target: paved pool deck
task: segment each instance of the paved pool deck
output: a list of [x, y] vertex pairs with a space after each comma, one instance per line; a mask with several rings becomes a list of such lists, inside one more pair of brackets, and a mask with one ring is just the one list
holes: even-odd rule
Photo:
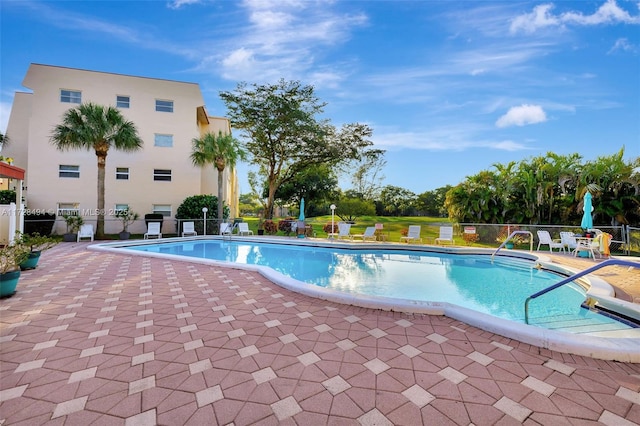
[[[446, 317], [385, 312], [321, 301], [280, 288], [257, 273], [215, 266], [86, 250], [88, 243], [63, 243], [43, 253], [38, 269], [23, 272], [16, 295], [0, 300], [0, 425], [359, 425], [495, 425], [582, 424], [627, 425], [640, 424], [640, 365], [595, 359], [549, 351], [490, 333]], [[640, 285], [640, 272], [615, 266], [599, 274], [632, 296]], [[557, 261], [579, 269], [594, 262], [560, 255]]]

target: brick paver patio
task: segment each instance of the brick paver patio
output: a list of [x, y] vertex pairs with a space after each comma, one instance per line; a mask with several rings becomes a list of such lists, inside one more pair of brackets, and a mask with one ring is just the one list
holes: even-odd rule
[[64, 243], [44, 253], [36, 270], [23, 272], [16, 296], [0, 300], [0, 425], [250, 425], [301, 424], [306, 426], [330, 424], [403, 425], [586, 424], [625, 425], [640, 424], [640, 366], [551, 352], [486, 332], [445, 317], [414, 315], [378, 311], [325, 302], [284, 290], [256, 273], [198, 264], [88, 251], [85, 243]]

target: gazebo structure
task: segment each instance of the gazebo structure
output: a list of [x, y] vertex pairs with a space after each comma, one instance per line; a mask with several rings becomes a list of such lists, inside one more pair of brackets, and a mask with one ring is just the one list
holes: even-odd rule
[[[16, 200], [18, 204], [14, 203], [7, 205], [0, 205], [0, 244], [7, 244], [13, 241], [15, 237], [16, 231], [23, 232], [24, 226], [24, 209], [22, 203], [22, 192], [25, 170], [0, 161], [0, 178], [3, 182], [2, 186], [8, 189], [15, 189], [16, 195]], [[4, 184], [6, 178], [11, 184]], [[12, 181], [17, 181], [14, 185]]]

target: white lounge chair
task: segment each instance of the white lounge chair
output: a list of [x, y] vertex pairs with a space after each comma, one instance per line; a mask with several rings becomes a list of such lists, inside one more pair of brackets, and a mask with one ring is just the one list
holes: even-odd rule
[[353, 239], [353, 237], [350, 233], [351, 224], [347, 223], [338, 223], [338, 227], [339, 233], [338, 231], [337, 239], [345, 238], [346, 239]]
[[94, 234], [93, 225], [91, 224], [82, 224], [80, 228], [77, 235], [77, 242], [80, 242], [82, 238], [88, 238], [91, 240], [89, 241], [94, 241]]
[[143, 235], [144, 239], [157, 238], [162, 238], [161, 229], [161, 223], [159, 222], [149, 222], [147, 232]]
[[549, 251], [552, 252], [554, 248], [556, 248], [563, 252], [565, 251], [565, 246], [561, 240], [556, 239], [552, 239], [549, 232], [544, 230], [538, 230], [537, 233], [539, 241], [537, 248], [538, 252], [540, 249], [541, 245], [549, 245]]
[[182, 237], [189, 236], [197, 236], [197, 232], [195, 230], [194, 222], [184, 222], [183, 225]]
[[247, 236], [249, 235], [253, 235], [253, 231], [249, 230], [248, 223], [244, 222], [239, 222], [238, 224], [237, 222], [238, 235], [243, 235]]
[[561, 242], [565, 247], [566, 248], [573, 251], [577, 248], [578, 244], [578, 243], [573, 232], [560, 232], [560, 236]]
[[232, 233], [233, 229], [231, 224], [224, 222], [223, 222], [220, 224], [219, 235], [232, 235]]
[[435, 244], [445, 243], [447, 242], [452, 245], [454, 244], [453, 229], [453, 227], [449, 226], [441, 226], [439, 229], [439, 237], [435, 239]]
[[360, 238], [364, 241], [369, 240], [376, 241], [376, 234], [375, 236], [376, 228], [374, 227], [367, 227], [364, 233], [362, 234], [356, 234], [352, 235], [352, 236], [354, 240]]
[[421, 230], [421, 226], [419, 225], [410, 225], [408, 229], [408, 231], [407, 236], [402, 236], [400, 240], [400, 242], [406, 241], [408, 243], [413, 241], [422, 243], [422, 239], [420, 235]]

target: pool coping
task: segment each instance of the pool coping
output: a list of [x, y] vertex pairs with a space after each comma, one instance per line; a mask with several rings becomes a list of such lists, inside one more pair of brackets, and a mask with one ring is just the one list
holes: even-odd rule
[[[88, 245], [89, 250], [113, 252], [122, 254], [161, 258], [184, 262], [197, 263], [257, 272], [277, 285], [300, 294], [333, 302], [367, 308], [417, 314], [442, 315], [458, 320], [475, 327], [545, 349], [602, 359], [636, 363], [640, 362], [640, 329], [631, 330], [626, 337], [597, 336], [569, 333], [541, 328], [504, 319], [445, 302], [429, 302], [345, 293], [305, 283], [286, 276], [266, 266], [242, 264], [208, 259], [192, 258], [168, 254], [126, 250], [127, 246], [191, 241], [229, 238], [217, 236], [167, 238], [148, 240], [128, 240]], [[269, 242], [282, 244], [321, 247], [337, 247], [345, 249], [371, 249], [427, 251], [454, 254], [493, 254], [494, 249], [421, 245], [402, 245], [386, 243], [357, 243], [332, 240], [324, 241], [288, 238], [250, 237], [232, 237], [232, 239], [250, 242]], [[630, 310], [640, 316], [640, 311], [635, 304], [616, 299], [613, 287], [597, 276], [589, 275], [578, 280], [586, 286], [588, 295], [619, 309]], [[542, 268], [565, 274], [573, 274], [579, 270], [554, 263], [547, 257], [539, 253], [516, 251], [506, 251], [496, 256], [526, 259], [537, 262]]]

